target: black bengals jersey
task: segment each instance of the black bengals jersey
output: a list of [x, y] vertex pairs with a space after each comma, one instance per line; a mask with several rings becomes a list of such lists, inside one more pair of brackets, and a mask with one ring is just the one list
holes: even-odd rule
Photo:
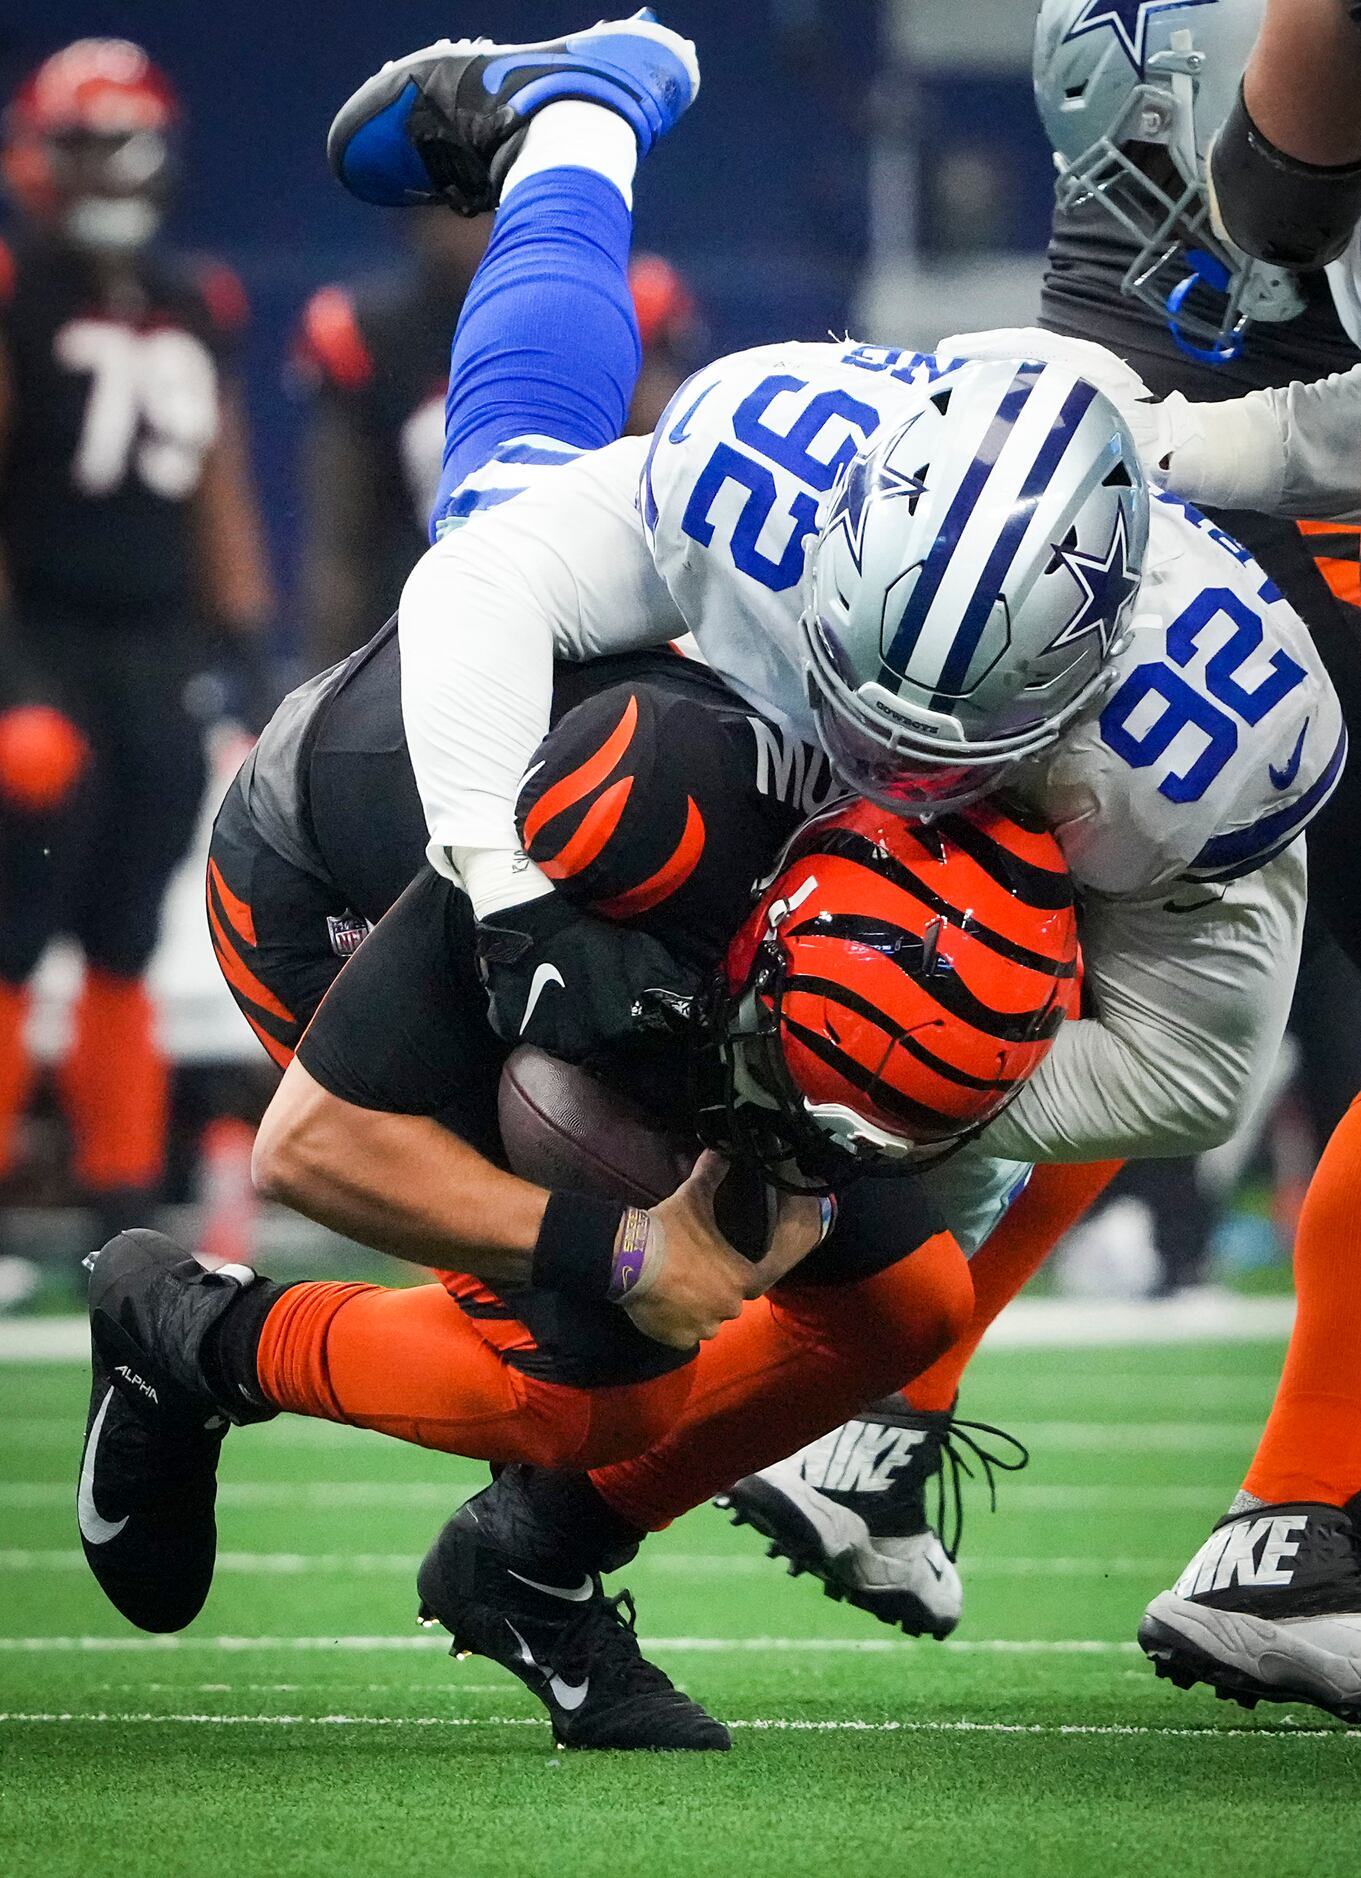
[[153, 253], [131, 260], [116, 276], [102, 277], [92, 259], [62, 245], [34, 239], [0, 252], [0, 343], [8, 387], [9, 417], [0, 466], [0, 541], [19, 618], [71, 615], [86, 621], [153, 625], [190, 611], [194, 589], [191, 503], [217, 433], [221, 366], [234, 328], [245, 315], [240, 288], [226, 269], [193, 266]]

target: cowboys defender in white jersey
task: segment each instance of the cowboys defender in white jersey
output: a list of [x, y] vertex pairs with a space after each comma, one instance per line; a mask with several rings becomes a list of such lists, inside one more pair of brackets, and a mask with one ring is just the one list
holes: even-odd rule
[[[1085, 951], [1092, 1016], [1066, 1026], [1042, 1068], [985, 1135], [940, 1170], [952, 1226], [977, 1244], [1027, 1164], [1191, 1152], [1223, 1140], [1257, 1093], [1275, 1055], [1293, 982], [1304, 899], [1303, 827], [1333, 788], [1346, 754], [1338, 705], [1301, 623], [1243, 550], [1177, 502], [1150, 496], [1119, 406], [1144, 395], [1140, 381], [1101, 350], [1031, 332], [948, 341], [934, 358], [852, 343], [768, 347], [717, 362], [683, 387], [648, 445], [626, 440], [575, 458], [552, 436], [527, 438], [452, 496], [442, 537], [410, 579], [401, 608], [404, 716], [437, 866], [465, 885], [480, 918], [523, 933], [552, 969], [552, 935], [534, 909], [553, 887], [522, 854], [513, 811], [524, 770], [547, 725], [551, 661], [658, 643], [689, 629], [704, 659], [793, 749], [816, 739], [847, 786], [919, 816], [1006, 785], [1035, 803], [1052, 823], [1085, 898]], [[551, 972], [528, 1034], [552, 1049], [552, 1010], [571, 999], [571, 969]], [[431, 154], [459, 135], [448, 117], [410, 140], [439, 196]]]

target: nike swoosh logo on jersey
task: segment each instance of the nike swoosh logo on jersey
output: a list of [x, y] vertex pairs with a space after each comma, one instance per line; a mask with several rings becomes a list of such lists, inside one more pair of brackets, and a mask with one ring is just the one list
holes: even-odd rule
[[528, 1586], [543, 1593], [560, 1599], [577, 1602], [588, 1601], [593, 1594], [594, 1586], [592, 1578], [588, 1575], [584, 1577], [581, 1586], [577, 1588], [567, 1588], [545, 1584], [518, 1573], [511, 1568], [507, 1568], [511, 1577]]
[[519, 1034], [523, 1036], [531, 1020], [537, 1004], [545, 989], [552, 984], [565, 988], [565, 982], [557, 967], [546, 962], [539, 965], [534, 972]]
[[115, 1392], [111, 1386], [89, 1431], [79, 1480], [77, 1506], [79, 1528], [83, 1537], [90, 1545], [97, 1546], [107, 1544], [119, 1535], [128, 1522], [127, 1516], [113, 1522], [102, 1517], [97, 1510], [93, 1490], [97, 1448], [107, 1413]]
[[1269, 765], [1269, 776], [1276, 789], [1282, 791], [1290, 787], [1297, 777], [1301, 764], [1303, 748], [1310, 722], [1306, 720], [1292, 753], [1286, 764], [1281, 769], [1274, 765]]
[[700, 405], [715, 388], [716, 381], [710, 383], [701, 391], [668, 434], [668, 441], [672, 444], [680, 444], [688, 440], [690, 433], [689, 427]]

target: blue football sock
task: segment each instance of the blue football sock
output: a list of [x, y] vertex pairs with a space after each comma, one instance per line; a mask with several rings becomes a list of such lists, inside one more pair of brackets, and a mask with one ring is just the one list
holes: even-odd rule
[[492, 238], [467, 296], [453, 342], [446, 414], [444, 465], [431, 530], [464, 479], [488, 462], [498, 446], [525, 436], [549, 437], [578, 450], [597, 449], [620, 436], [642, 356], [628, 278], [632, 216], [614, 185], [588, 169], [566, 168], [542, 172], [515, 186], [497, 214]]

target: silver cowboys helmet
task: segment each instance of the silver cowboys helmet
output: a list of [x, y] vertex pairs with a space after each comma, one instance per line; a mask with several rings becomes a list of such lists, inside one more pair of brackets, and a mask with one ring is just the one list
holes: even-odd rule
[[901, 814], [920, 817], [972, 801], [994, 789], [1014, 763], [1048, 749], [1073, 719], [1105, 696], [1137, 592], [1148, 529], [1148, 497], [1132, 439], [1111, 400], [1064, 365], [990, 360], [956, 364], [917, 391], [916, 410], [850, 460], [806, 565], [801, 626], [813, 716], [831, 763], [852, 790]]
[[1215, 234], [1210, 222], [1205, 166], [1210, 142], [1233, 105], [1241, 75], [1265, 10], [1266, 0], [1041, 0], [1034, 44], [1034, 86], [1040, 117], [1055, 153], [1060, 206], [1097, 205], [1138, 245], [1121, 284], [1124, 294], [1156, 311], [1188, 354], [1217, 363], [1237, 356], [1249, 322], [1292, 319], [1304, 306], [1293, 275], [1251, 259]]

